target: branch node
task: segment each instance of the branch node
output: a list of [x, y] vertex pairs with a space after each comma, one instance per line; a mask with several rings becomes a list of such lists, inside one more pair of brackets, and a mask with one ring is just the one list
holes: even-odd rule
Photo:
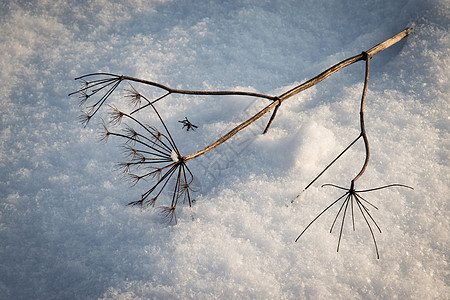
[[266, 134], [268, 131], [273, 122], [278, 110], [281, 105], [282, 101], [279, 97], [275, 96], [273, 99], [273, 102], [278, 102], [276, 106], [275, 107], [274, 112], [272, 114], [271, 118], [269, 120], [268, 124], [267, 124], [265, 129], [263, 133], [264, 134]]
[[367, 53], [369, 52], [363, 51], [362, 52], [363, 58], [361, 58], [365, 61], [368, 61], [366, 60], [371, 59], [371, 56]]

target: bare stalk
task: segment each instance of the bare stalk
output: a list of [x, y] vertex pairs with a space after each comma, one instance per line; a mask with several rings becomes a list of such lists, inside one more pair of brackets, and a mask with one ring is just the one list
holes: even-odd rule
[[264, 108], [246, 121], [237, 126], [229, 132], [223, 136], [215, 142], [209, 145], [203, 149], [192, 154], [185, 156], [186, 161], [193, 159], [206, 153], [210, 151], [215, 148], [229, 139], [237, 133], [251, 124], [257, 120], [273, 108], [279, 105], [279, 100], [273, 102]]
[[[215, 142], [196, 152], [185, 157], [185, 162], [202, 155], [212, 150], [257, 120], [275, 107], [275, 109], [264, 133], [268, 131], [282, 102], [295, 95], [317, 84], [341, 69], [361, 60], [365, 59], [366, 54], [360, 54], [341, 61], [313, 78], [293, 88], [277, 97], [265, 94], [241, 91], [195, 91], [174, 89], [156, 82], [141, 79], [128, 76], [120, 76], [108, 73], [92, 73], [76, 78], [84, 80], [85, 78], [99, 75], [112, 77], [114, 85], [96, 104], [92, 106], [92, 113], [87, 113], [84, 117], [86, 124], [114, 90], [121, 81], [126, 80], [156, 87], [164, 90], [168, 93], [152, 102], [153, 104], [169, 94], [206, 95], [236, 95], [256, 97], [274, 101], [264, 108], [249, 119], [237, 126]], [[394, 36], [364, 52], [370, 57], [380, 52], [398, 42], [409, 34], [411, 29], [407, 28]], [[68, 95], [80, 93], [82, 97], [87, 98], [94, 94], [85, 94], [89, 87], [88, 86]], [[142, 107], [135, 111], [144, 108]]]
[[[190, 155], [186, 156], [186, 160], [189, 160], [204, 154], [210, 151], [224, 142], [233, 136], [238, 132], [257, 120], [273, 108], [275, 109], [269, 122], [265, 129], [264, 134], [268, 131], [282, 102], [306, 89], [315, 85], [322, 81], [334, 73], [354, 63], [372, 56], [393, 45], [408, 35], [411, 30], [408, 28], [390, 38], [365, 52], [347, 59], [333, 66], [311, 79], [304, 83], [299, 85], [277, 97], [273, 97], [265, 95], [267, 99], [273, 100], [273, 102], [249, 119], [233, 129], [214, 143], [209, 145], [203, 149]], [[368, 79], [368, 69], [366, 72], [366, 76]], [[367, 86], [365, 86], [365, 91], [367, 91]], [[365, 98], [365, 93], [363, 97]]]
[[[175, 208], [180, 199], [191, 204], [191, 198], [189, 194], [190, 186], [195, 179], [186, 164], [190, 160], [200, 156], [214, 149], [257, 120], [273, 109], [272, 115], [263, 133], [268, 131], [274, 120], [282, 102], [307, 89], [317, 84], [334, 73], [360, 60], [366, 60], [366, 73], [360, 111], [360, 135], [348, 146], [317, 176], [306, 186], [305, 190], [310, 186], [350, 148], [362, 137], [365, 145], [366, 153], [365, 161], [360, 171], [351, 182], [351, 186], [342, 197], [340, 197], [323, 211], [307, 226], [305, 230], [322, 214], [341, 199], [345, 199], [338, 214], [337, 218], [344, 207], [338, 246], [339, 247], [346, 213], [349, 201], [353, 219], [353, 201], [355, 201], [370, 229], [378, 252], [373, 232], [366, 215], [377, 225], [362, 202], [367, 201], [357, 194], [354, 188], [354, 183], [364, 172], [368, 164], [370, 155], [369, 146], [364, 123], [364, 107], [369, 75], [369, 62], [371, 57], [396, 43], [407, 36], [411, 32], [408, 28], [368, 50], [340, 62], [327, 69], [318, 75], [278, 96], [242, 91], [197, 91], [174, 89], [160, 83], [127, 76], [108, 73], [93, 73], [81, 76], [75, 79], [82, 81], [83, 85], [79, 90], [69, 94], [69, 96], [77, 94], [80, 98], [80, 105], [85, 105], [90, 97], [99, 99], [88, 107], [81, 119], [85, 126], [99, 110], [122, 81], [134, 82], [154, 87], [166, 91], [162, 96], [151, 100], [140, 94], [131, 86], [128, 97], [135, 107], [133, 111], [127, 114], [113, 107], [111, 117], [113, 125], [117, 125], [125, 117], [137, 126], [141, 133], [130, 127], [126, 128], [123, 133], [111, 132], [104, 126], [104, 140], [113, 135], [137, 146], [133, 147], [126, 145], [124, 147], [132, 160], [121, 164], [125, 172], [151, 164], [162, 164], [162, 166], [149, 166], [150, 170], [141, 175], [137, 174], [129, 174], [133, 182], [150, 177], [157, 177], [156, 183], [141, 196], [141, 200], [130, 203], [130, 205], [154, 205], [157, 199], [172, 177], [177, 177], [173, 192], [171, 205], [162, 208], [162, 214], [171, 219], [175, 216]], [[197, 95], [234, 95], [260, 98], [273, 101], [247, 120], [237, 126], [213, 143], [198, 151], [186, 156], [181, 155], [168, 129], [154, 104], [172, 94]], [[148, 106], [152, 107], [164, 129], [164, 133], [141, 123], [134, 115]], [[394, 184], [377, 188], [358, 191], [362, 193], [395, 186], [410, 187], [398, 184]], [[187, 130], [197, 128], [186, 119], [181, 122]], [[153, 198], [149, 196], [156, 193]], [[144, 99], [146, 103], [141, 105]]]
[[353, 182], [354, 182], [359, 178], [360, 178], [366, 169], [370, 158], [370, 153], [368, 140], [367, 135], [365, 129], [364, 112], [365, 102], [368, 86], [369, 78], [369, 71], [370, 61], [371, 57], [365, 52], [363, 54], [365, 57], [366, 65], [365, 78], [360, 108], [360, 126], [361, 130], [360, 135], [363, 139], [364, 142], [366, 155], [364, 163], [360, 171], [352, 181]]
[[[364, 142], [365, 150], [365, 159], [360, 171], [351, 181], [349, 189], [332, 184], [325, 184], [322, 186], [330, 186], [347, 191], [320, 213], [312, 220], [300, 234], [295, 241], [297, 242], [307, 229], [324, 213], [342, 199], [344, 199], [336, 216], [331, 227], [330, 234], [341, 212], [343, 211], [337, 247], [337, 251], [339, 251], [341, 241], [343, 232], [343, 228], [347, 212], [349, 201], [351, 206], [352, 224], [353, 230], [355, 230], [354, 211], [353, 207], [355, 202], [365, 222], [369, 229], [375, 248], [377, 259], [380, 259], [379, 251], [374, 232], [371, 223], [375, 225], [381, 234], [381, 230], [376, 222], [363, 202], [365, 202], [377, 210], [377, 207], [362, 197], [360, 193], [373, 191], [393, 187], [403, 187], [412, 189], [411, 187], [401, 184], [392, 184], [376, 188], [356, 191], [355, 188], [355, 183], [364, 173], [368, 165], [370, 157], [369, 143], [365, 128], [364, 111], [369, 79], [370, 65], [371, 55], [367, 52], [362, 52], [362, 59], [366, 60], [365, 73], [364, 85], [361, 99], [360, 110], [360, 135], [348, 146], [307, 185], [303, 191], [307, 189], [332, 165], [351, 147], [362, 137]], [[376, 51], [372, 51], [371, 53], [378, 53], [382, 47], [376, 47]], [[296, 198], [300, 197], [300, 193]]]
[[142, 83], [148, 85], [160, 88], [166, 90], [168, 93], [173, 94], [199, 95], [233, 95], [248, 96], [268, 99], [271, 100], [276, 100], [276, 97], [264, 94], [251, 92], [241, 91], [193, 91], [189, 90], [173, 89], [167, 86], [154, 82], [136, 78], [127, 76], [122, 76], [123, 80], [128, 80], [134, 82]]

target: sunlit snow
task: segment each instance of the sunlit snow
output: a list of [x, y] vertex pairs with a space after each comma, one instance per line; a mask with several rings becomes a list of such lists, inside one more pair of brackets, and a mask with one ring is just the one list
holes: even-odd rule
[[[0, 2], [0, 299], [432, 299], [449, 298], [449, 124], [450, 9], [448, 0], [315, 1], [204, 1], [160, 0], [26, 1], [14, 0]], [[293, 242], [309, 222], [343, 193], [338, 189], [320, 186], [329, 183], [347, 187], [364, 162], [364, 143], [358, 142], [303, 194], [302, 189], [359, 134], [359, 105], [364, 77], [364, 62], [349, 66], [319, 84], [283, 102], [268, 135], [261, 134], [271, 114], [266, 115], [215, 150], [186, 163], [195, 176], [194, 205], [179, 208], [176, 224], [169, 224], [156, 210], [126, 206], [129, 202], [137, 200], [150, 184], [143, 181], [132, 187], [116, 166], [124, 158], [118, 141], [98, 142], [103, 120], [109, 117], [104, 109], [84, 128], [79, 122], [79, 98], [66, 96], [80, 87], [74, 78], [90, 72], [109, 72], [150, 80], [179, 89], [202, 90], [240, 90], [279, 95], [345, 58], [356, 55], [410, 26], [412, 35], [373, 57], [365, 111], [371, 155], [367, 170], [357, 182], [357, 189], [369, 189], [393, 183], [411, 185], [415, 190], [392, 188], [367, 193], [363, 197], [379, 208], [369, 210], [383, 232], [374, 231], [381, 256], [377, 260], [371, 234], [361, 214], [355, 213], [355, 232], [347, 218], [340, 247], [336, 252], [339, 230], [329, 231], [340, 205], [335, 206], [317, 220], [297, 242]], [[191, 154], [210, 144], [268, 104], [267, 100], [238, 96], [205, 96], [171, 95], [155, 104], [183, 155]], [[123, 95], [129, 85], [124, 82], [107, 103], [129, 110]], [[161, 91], [136, 84], [133, 88], [155, 100]], [[144, 121], [153, 126], [161, 125], [150, 109]], [[199, 128], [184, 130], [179, 121], [187, 118]]]

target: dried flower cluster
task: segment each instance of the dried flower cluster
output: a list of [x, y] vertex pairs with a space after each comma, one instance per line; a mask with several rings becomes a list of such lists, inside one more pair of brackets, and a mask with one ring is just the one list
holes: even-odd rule
[[[170, 205], [159, 206], [162, 215], [172, 220], [176, 218], [175, 211], [179, 202], [191, 204], [190, 187], [194, 180], [194, 176], [187, 166], [163, 120], [151, 101], [137, 91], [132, 85], [127, 91], [126, 97], [135, 109], [130, 113], [126, 113], [109, 104], [109, 124], [114, 128], [124, 123], [121, 129], [117, 131], [110, 130], [104, 121], [100, 140], [106, 141], [112, 136], [123, 140], [122, 149], [128, 161], [118, 163], [120, 168], [134, 186], [141, 181], [152, 182], [151, 187], [142, 194], [140, 199], [129, 203], [129, 205], [136, 205], [141, 207], [148, 206], [154, 207], [163, 191], [170, 186], [173, 190]], [[102, 73], [80, 77], [83, 83], [81, 89], [76, 92], [82, 97], [82, 102], [84, 106], [90, 97], [103, 90], [104, 92], [99, 101], [88, 107], [81, 120], [85, 127], [88, 122], [112, 93], [124, 77]], [[165, 132], [160, 131], [155, 127], [144, 124], [132, 115], [146, 106], [151, 106], [158, 117]], [[89, 81], [85, 80], [93, 76], [96, 79]], [[175, 178], [175, 184], [171, 184], [171, 178]]]

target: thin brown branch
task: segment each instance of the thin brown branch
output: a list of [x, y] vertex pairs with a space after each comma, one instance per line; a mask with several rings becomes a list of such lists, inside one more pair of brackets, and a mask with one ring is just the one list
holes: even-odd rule
[[[292, 203], [305, 191], [316, 181], [323, 175], [326, 171], [327, 170], [349, 149], [358, 141], [361, 136], [358, 136], [355, 140], [350, 143], [339, 155], [322, 170], [312, 181], [308, 183], [308, 184], [303, 190], [303, 191], [298, 194], [295, 199], [294, 199], [290, 202]], [[347, 190], [347, 188], [345, 188], [339, 187], [339, 188]], [[331, 184], [326, 184], [324, 185], [321, 186], [329, 185], [333, 185]]]
[[363, 139], [364, 143], [365, 149], [366, 154], [364, 163], [360, 171], [352, 181], [354, 182], [359, 178], [360, 178], [366, 169], [369, 162], [370, 157], [370, 153], [368, 140], [367, 135], [365, 130], [364, 109], [365, 105], [365, 101], [367, 93], [369, 78], [369, 73], [370, 69], [369, 69], [371, 57], [366, 53], [363, 53], [366, 63], [365, 78], [360, 108], [360, 124], [361, 132], [360, 134]]
[[[389, 47], [408, 35], [410, 29], [406, 29], [367, 51], [347, 59], [331, 67], [315, 77], [300, 85], [288, 91], [277, 97], [273, 97], [265, 95], [259, 95], [269, 99], [274, 100], [273, 102], [264, 108], [249, 119], [236, 127], [215, 142], [200, 150], [192, 154], [185, 157], [186, 161], [202, 155], [212, 150], [257, 120], [273, 108], [275, 108], [274, 113], [265, 131], [266, 132], [272, 123], [276, 113], [277, 109], [282, 102], [308, 88], [317, 84], [334, 73], [349, 65], [372, 56]], [[366, 78], [368, 75], [368, 69], [366, 73]], [[191, 93], [197, 93], [196, 91]]]
[[203, 149], [196, 152], [192, 154], [185, 156], [185, 161], [188, 161], [204, 154], [210, 151], [215, 148], [229, 139], [237, 133], [251, 124], [260, 118], [266, 113], [276, 106], [279, 103], [276, 101], [274, 101], [246, 121], [237, 126], [229, 132], [215, 142], [209, 145]]
[[156, 82], [141, 79], [128, 76], [123, 76], [123, 79], [148, 85], [163, 89], [170, 93], [175, 94], [198, 95], [224, 95], [222, 96], [230, 95], [234, 95], [249, 96], [254, 97], [263, 98], [274, 101], [276, 98], [272, 96], [264, 94], [251, 92], [241, 91], [200, 91], [188, 90], [174, 89]]
[[[82, 119], [84, 126], [96, 114], [122, 81], [134, 82], [151, 86], [165, 91], [164, 95], [152, 100], [147, 98], [141, 94], [132, 86], [127, 92], [134, 109], [131, 113], [124, 113], [114, 107], [111, 114], [113, 124], [119, 124], [124, 116], [134, 122], [144, 134], [139, 133], [130, 127], [125, 128], [124, 133], [111, 132], [104, 128], [103, 139], [106, 140], [109, 135], [125, 139], [142, 149], [128, 148], [131, 161], [121, 164], [125, 171], [135, 183], [146, 177], [157, 175], [157, 182], [141, 196], [141, 200], [129, 203], [132, 205], [141, 205], [146, 204], [154, 206], [157, 199], [165, 188], [172, 176], [176, 176], [176, 181], [173, 191], [171, 206], [164, 207], [160, 210], [168, 219], [176, 218], [175, 209], [181, 197], [191, 205], [191, 198], [189, 194], [190, 185], [194, 180], [193, 175], [187, 166], [186, 162], [202, 155], [217, 147], [259, 119], [271, 110], [272, 114], [266, 127], [264, 133], [269, 130], [278, 112], [282, 102], [307, 89], [317, 84], [336, 72], [352, 64], [362, 60], [366, 60], [366, 71], [360, 109], [360, 135], [355, 139], [318, 175], [306, 186], [305, 190], [310, 186], [350, 148], [362, 137], [365, 145], [366, 155], [364, 163], [361, 169], [351, 182], [350, 188], [346, 189], [336, 185], [328, 184], [337, 188], [346, 190], [345, 194], [337, 199], [308, 224], [296, 240], [324, 213], [335, 204], [345, 197], [331, 229], [342, 211], [343, 213], [337, 249], [339, 250], [344, 224], [349, 202], [352, 216], [353, 229], [355, 228], [354, 219], [354, 199], [368, 226], [373, 238], [378, 257], [378, 249], [373, 231], [366, 214], [379, 230], [375, 221], [362, 201], [375, 207], [356, 192], [367, 192], [397, 186], [411, 188], [400, 184], [393, 184], [376, 188], [358, 191], [354, 190], [354, 184], [362, 175], [366, 169], [370, 158], [369, 144], [365, 129], [364, 114], [364, 107], [369, 77], [369, 66], [371, 57], [391, 46], [407, 36], [411, 32], [408, 28], [364, 52], [346, 59], [332, 66], [313, 78], [293, 88], [278, 96], [274, 96], [258, 93], [242, 91], [195, 91], [174, 89], [159, 83], [132, 77], [107, 73], [92, 73], [76, 78], [84, 83], [82, 87], [69, 95], [79, 94], [81, 105], [85, 106], [94, 95], [98, 100], [89, 106]], [[154, 104], [171, 94], [200, 95], [230, 95], [246, 96], [266, 99], [272, 102], [245, 121], [237, 126], [213, 143], [194, 153], [183, 157], [180, 153], [166, 125]], [[165, 130], [165, 134], [141, 123], [134, 114], [151, 105]], [[128, 173], [131, 167], [134, 171], [140, 167], [155, 163], [166, 165], [159, 168], [151, 167], [152, 171], [140, 175]], [[185, 119], [182, 123], [186, 126], [188, 131], [197, 127]], [[155, 192], [154, 198], [149, 196]], [[147, 101], [142, 105], [142, 100]]]
[[384, 50], [390, 47], [409, 35], [412, 31], [412, 28], [406, 28], [406, 29], [386, 40], [366, 51], [365, 51], [369, 57], [371, 57]]
[[275, 108], [264, 131], [263, 134], [266, 134], [268, 131], [273, 122], [276, 115], [281, 105], [281, 102], [277, 99], [278, 103], [279, 102], [277, 106], [275, 106]]
[[[315, 77], [302, 84], [294, 88], [279, 96], [280, 100], [283, 101], [316, 84], [320, 82], [339, 70], [352, 64], [359, 61], [364, 59], [364, 54], [360, 54], [349, 58], [336, 64]], [[408, 28], [379, 44], [366, 51], [369, 57], [371, 57], [380, 52], [384, 50], [398, 42], [402, 39], [406, 37], [412, 30]]]

